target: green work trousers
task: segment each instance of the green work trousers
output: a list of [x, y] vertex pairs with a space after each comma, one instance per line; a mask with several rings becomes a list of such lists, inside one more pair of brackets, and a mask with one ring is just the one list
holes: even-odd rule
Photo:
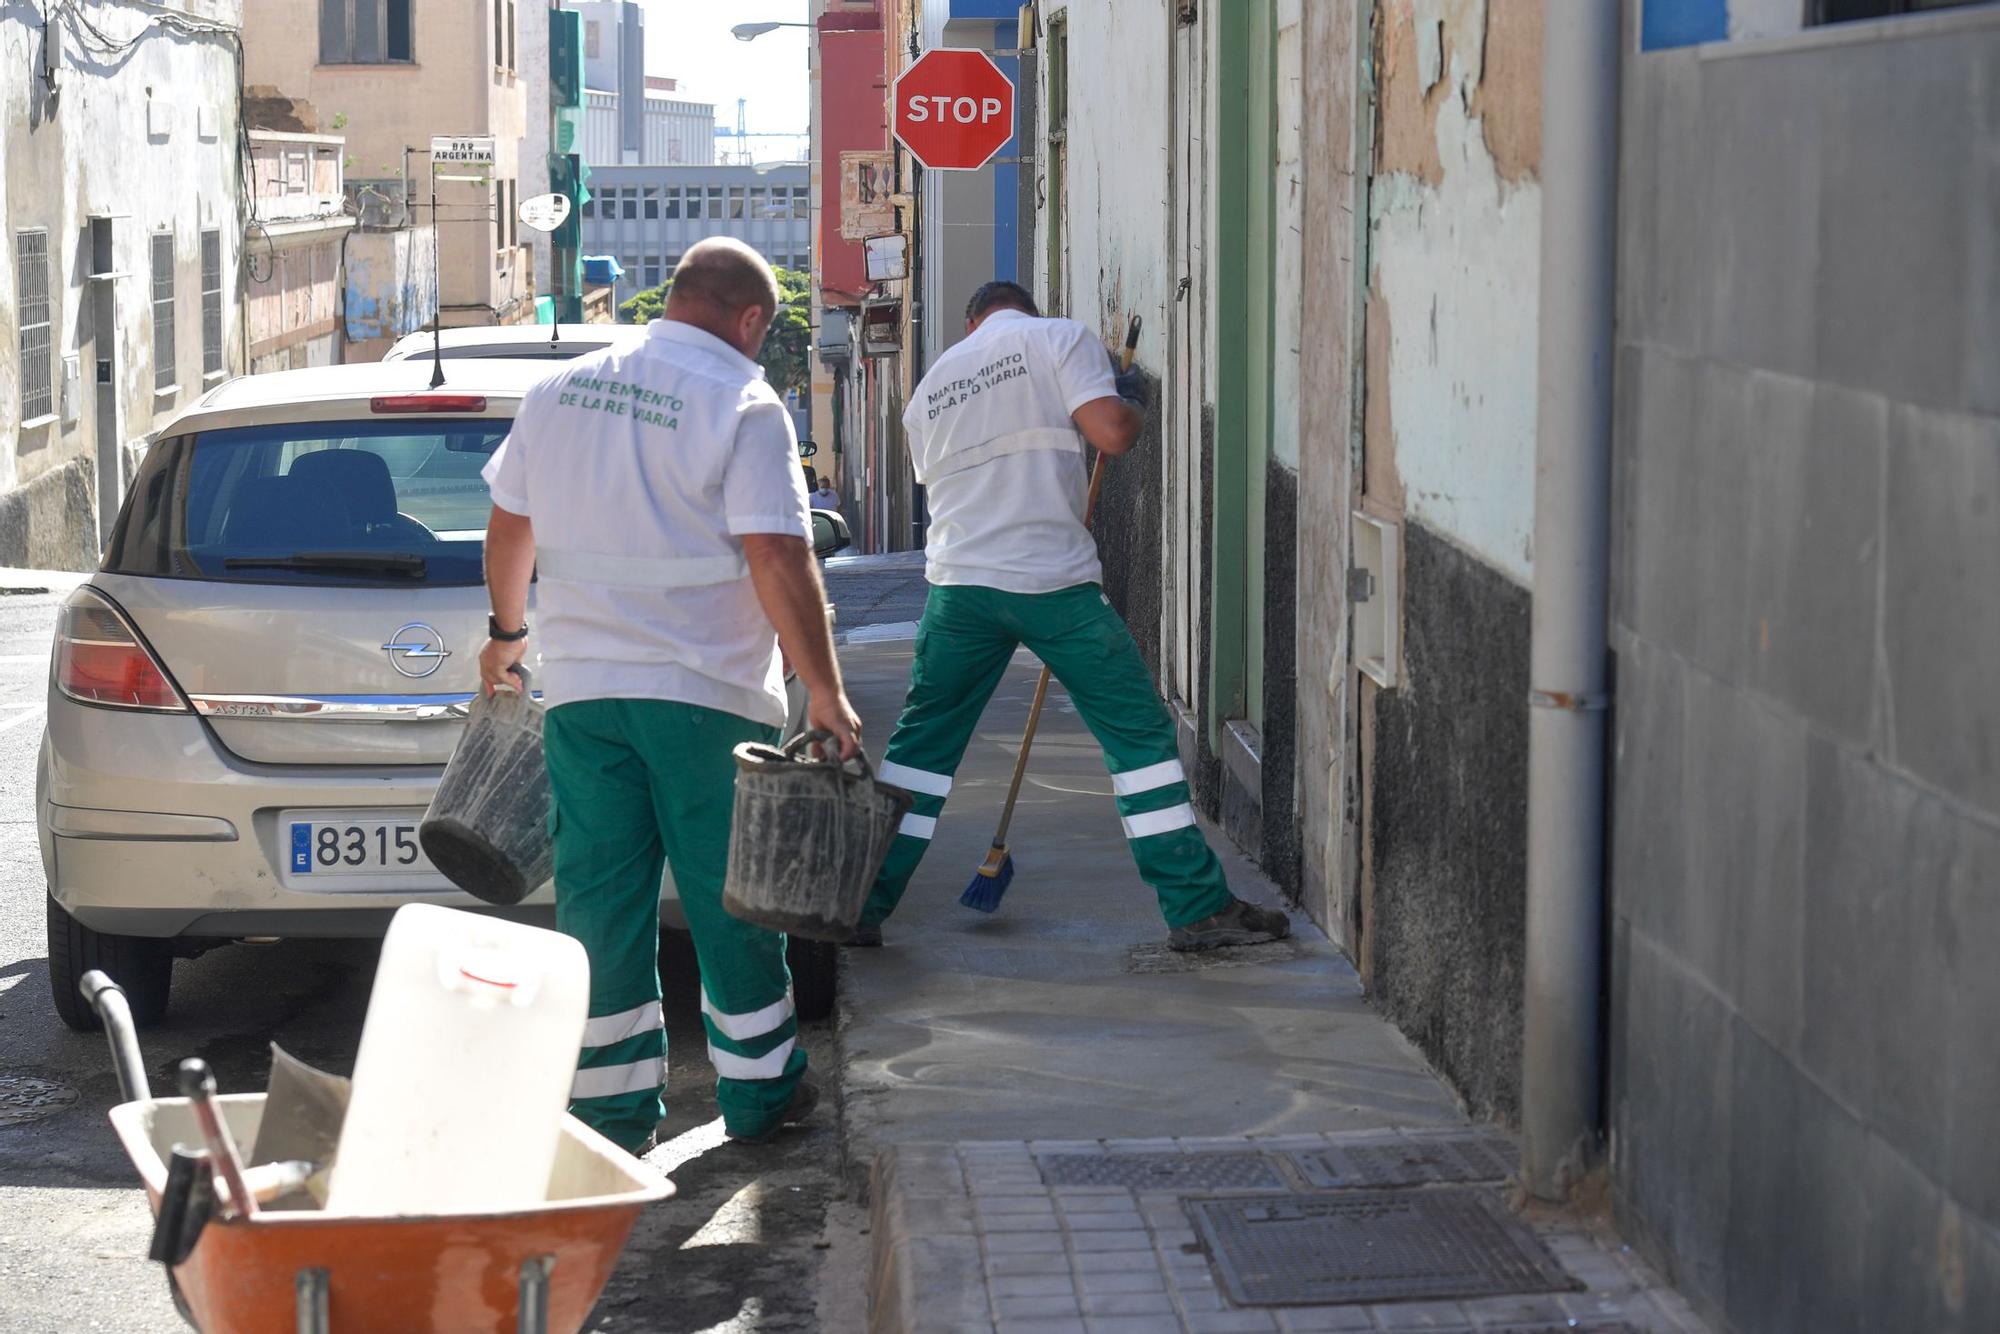
[[760, 1136], [781, 1115], [807, 1065], [806, 1053], [799, 1048], [784, 936], [735, 919], [722, 908], [734, 790], [733, 748], [744, 741], [776, 742], [777, 730], [725, 712], [671, 701], [605, 698], [558, 705], [545, 720], [545, 752], [554, 798], [553, 831], [558, 928], [584, 944], [591, 964], [590, 1008], [570, 1109], [582, 1120], [628, 1150], [642, 1144], [662, 1119], [667, 1051], [658, 967], [662, 871], [670, 865], [701, 972], [701, 1007], [726, 1130], [735, 1135]]
[[1226, 908], [1232, 899], [1223, 870], [1196, 822], [1171, 720], [1124, 623], [1096, 583], [1045, 594], [1018, 594], [975, 585], [931, 586], [918, 632], [910, 689], [878, 776], [913, 793], [915, 809], [903, 822], [863, 913], [864, 924], [878, 924], [892, 914], [931, 839], [965, 749], [1016, 648], [1025, 644], [1065, 688], [1103, 750], [1125, 836], [1142, 879], [1154, 889], [1169, 927], [1190, 925]]

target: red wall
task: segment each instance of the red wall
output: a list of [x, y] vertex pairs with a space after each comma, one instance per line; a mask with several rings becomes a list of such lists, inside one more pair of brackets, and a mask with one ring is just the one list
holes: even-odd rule
[[885, 151], [890, 147], [884, 37], [879, 13], [834, 12], [822, 15], [818, 23], [821, 60], [821, 233], [819, 238], [821, 298], [829, 306], [855, 306], [868, 289], [862, 243], [841, 239], [840, 154], [847, 151]]

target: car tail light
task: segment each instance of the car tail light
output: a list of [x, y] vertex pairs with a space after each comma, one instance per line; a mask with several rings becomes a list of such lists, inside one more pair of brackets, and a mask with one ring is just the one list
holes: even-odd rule
[[55, 682], [65, 696], [83, 703], [156, 712], [185, 712], [189, 709], [159, 663], [119, 610], [89, 588], [79, 588], [62, 607], [55, 647]]
[[484, 395], [461, 394], [413, 393], [409, 394], [375, 396], [370, 400], [371, 411], [380, 414], [410, 413], [485, 412], [488, 401]]

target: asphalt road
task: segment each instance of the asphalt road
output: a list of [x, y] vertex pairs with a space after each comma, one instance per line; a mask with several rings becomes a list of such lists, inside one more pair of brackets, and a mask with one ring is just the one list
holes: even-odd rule
[[[72, 1034], [54, 1017], [48, 998], [45, 893], [34, 820], [33, 791], [50, 641], [61, 589], [0, 594], [0, 1328], [15, 1334], [84, 1330], [150, 1332], [179, 1327], [160, 1269], [144, 1259], [151, 1213], [104, 1115], [118, 1094], [101, 1036]], [[691, 951], [670, 941], [664, 955], [671, 1068], [668, 1118], [653, 1162], [673, 1178], [680, 1194], [646, 1213], [587, 1328], [606, 1331], [795, 1330], [858, 1328], [867, 1255], [861, 1209], [848, 1192], [836, 1107], [828, 1100], [814, 1124], [760, 1151], [722, 1141], [700, 1023]], [[207, 1058], [226, 1092], [263, 1088], [273, 1040], [307, 1062], [344, 1074], [350, 1069], [373, 977], [374, 942], [300, 942], [229, 946], [177, 964], [173, 1005], [165, 1024], [141, 1036], [155, 1086], [167, 1084], [176, 1061], [189, 1054]], [[923, 595], [921, 564], [907, 558], [834, 560], [827, 571], [843, 631], [917, 618]], [[802, 1034], [814, 1065], [830, 1077], [840, 1058], [830, 1024]], [[45, 1082], [37, 1108], [21, 1109], [23, 1078]]]

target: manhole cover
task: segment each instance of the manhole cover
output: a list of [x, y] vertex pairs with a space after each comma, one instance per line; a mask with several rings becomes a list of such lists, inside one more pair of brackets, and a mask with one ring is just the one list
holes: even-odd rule
[[1044, 1183], [1053, 1186], [1117, 1186], [1139, 1191], [1170, 1191], [1181, 1193], [1211, 1190], [1286, 1189], [1286, 1183], [1270, 1160], [1255, 1152], [1194, 1154], [1162, 1153], [1052, 1154], [1039, 1157]]
[[79, 1093], [73, 1088], [30, 1076], [0, 1075], [0, 1127], [22, 1124], [47, 1117], [63, 1111], [77, 1102]]
[[1145, 943], [1133, 946], [1128, 952], [1124, 971], [1140, 975], [1190, 972], [1288, 962], [1304, 957], [1307, 950], [1290, 939], [1229, 949], [1191, 952], [1174, 951], [1162, 943]]
[[1530, 1231], [1487, 1188], [1461, 1187], [1416, 1191], [1357, 1191], [1318, 1197], [1195, 1199], [1185, 1202], [1230, 1297], [1241, 1305], [1278, 1306], [1466, 1298], [1580, 1289]]
[[1337, 1144], [1324, 1149], [1294, 1151], [1287, 1155], [1311, 1185], [1322, 1188], [1377, 1187], [1431, 1184], [1461, 1184], [1507, 1181], [1517, 1170], [1518, 1156], [1514, 1146], [1502, 1136], [1485, 1135], [1413, 1136]]

